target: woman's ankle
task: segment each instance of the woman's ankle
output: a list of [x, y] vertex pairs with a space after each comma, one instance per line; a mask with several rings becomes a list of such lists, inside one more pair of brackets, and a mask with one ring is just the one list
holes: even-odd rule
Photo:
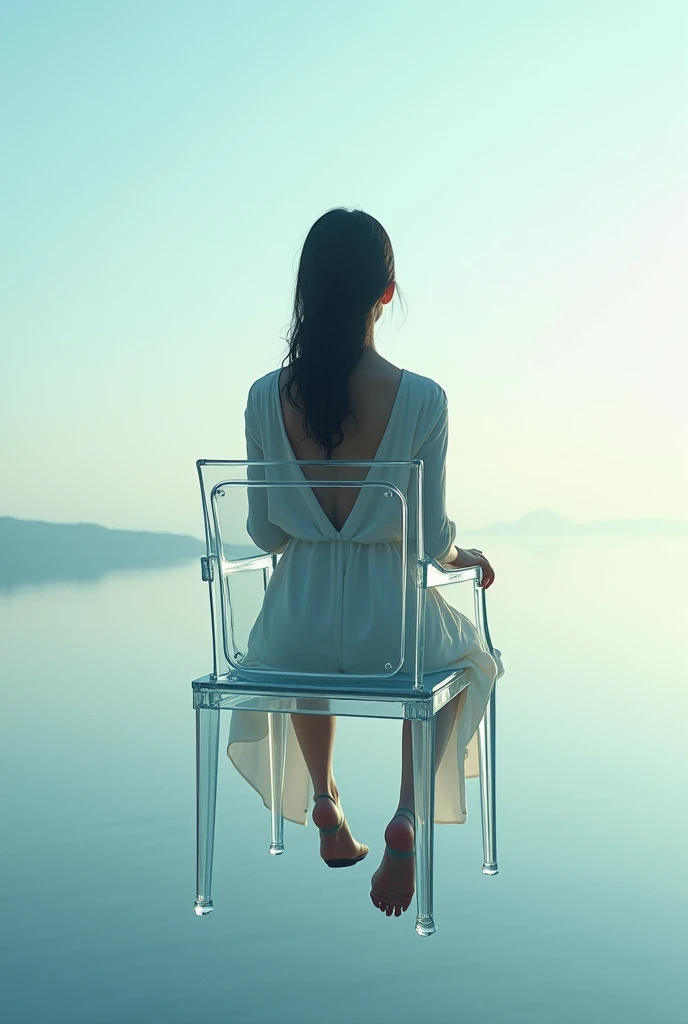
[[314, 799], [319, 796], [329, 796], [335, 803], [339, 804], [339, 792], [335, 783], [333, 781], [329, 783], [327, 782], [322, 782], [322, 788], [318, 788], [314, 786]]

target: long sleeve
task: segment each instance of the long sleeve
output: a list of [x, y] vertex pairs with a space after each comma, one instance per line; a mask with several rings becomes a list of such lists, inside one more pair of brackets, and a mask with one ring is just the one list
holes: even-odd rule
[[448, 442], [448, 408], [445, 394], [441, 411], [428, 436], [414, 457], [424, 461], [424, 542], [426, 554], [440, 561], [448, 554], [455, 539], [456, 529], [455, 523], [448, 519], [446, 511], [446, 458]]
[[[270, 553], [279, 553], [283, 551], [290, 537], [268, 519], [268, 500], [267, 487], [248, 487], [248, 508], [247, 531], [256, 545], [263, 550]], [[264, 458], [263, 450], [251, 425], [248, 405], [245, 414], [245, 429], [247, 460], [263, 462]], [[265, 469], [258, 466], [249, 466], [247, 474], [249, 480], [265, 480]]]

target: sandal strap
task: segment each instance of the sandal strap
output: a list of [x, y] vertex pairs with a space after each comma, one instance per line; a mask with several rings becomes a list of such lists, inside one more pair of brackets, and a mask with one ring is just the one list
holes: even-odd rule
[[407, 818], [414, 827], [415, 830], [415, 821], [416, 821], [414, 812], [410, 808], [404, 807], [400, 807], [396, 812], [393, 818], [401, 815], [402, 816], [407, 817], [409, 814], [411, 819]]
[[338, 822], [336, 825], [324, 828], [318, 828], [321, 835], [331, 835], [337, 833], [344, 823], [345, 817], [342, 813], [336, 800], [328, 793], [323, 793], [318, 795], [314, 796], [314, 802], [321, 798], [326, 797], [332, 801], [338, 809], [340, 813], [340, 817]]
[[386, 848], [387, 852], [396, 857], [408, 859], [414, 857], [416, 852], [415, 845], [411, 851], [399, 851], [392, 848], [386, 843]]

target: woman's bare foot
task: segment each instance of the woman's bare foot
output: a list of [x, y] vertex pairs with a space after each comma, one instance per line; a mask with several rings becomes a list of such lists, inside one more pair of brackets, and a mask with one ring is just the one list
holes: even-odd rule
[[[415, 892], [415, 858], [411, 856], [396, 856], [385, 849], [382, 862], [371, 880], [371, 899], [374, 905], [388, 916], [399, 916], [408, 909]], [[398, 813], [389, 823], [385, 832], [385, 842], [392, 849], [404, 854], [409, 853], [414, 849], [414, 829], [410, 818]]]
[[[360, 859], [368, 852], [368, 847], [359, 843], [353, 838], [346, 819], [336, 832], [320, 836], [320, 855], [323, 860]], [[332, 828], [337, 825], [343, 813], [338, 802], [338, 794], [335, 794], [336, 804], [330, 799], [322, 797], [316, 801], [312, 814], [314, 824], [320, 829]]]

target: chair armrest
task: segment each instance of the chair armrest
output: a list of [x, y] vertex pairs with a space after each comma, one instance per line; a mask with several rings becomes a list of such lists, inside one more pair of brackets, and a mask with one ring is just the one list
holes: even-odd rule
[[[220, 565], [220, 571], [222, 576], [240, 572], [275, 568], [276, 556], [269, 553], [261, 553], [237, 559], [223, 558]], [[218, 560], [213, 556], [203, 556], [201, 560], [202, 580], [208, 582], [214, 580], [215, 567]]]
[[275, 564], [274, 560], [275, 556], [270, 553], [262, 553], [237, 559], [231, 559], [223, 558], [221, 565], [223, 575], [227, 575], [240, 572], [264, 569], [273, 569]]
[[482, 568], [478, 565], [462, 568], [447, 568], [434, 559], [428, 558], [421, 563], [422, 569], [422, 585], [425, 589], [459, 582], [474, 581], [480, 585], [482, 578]]

